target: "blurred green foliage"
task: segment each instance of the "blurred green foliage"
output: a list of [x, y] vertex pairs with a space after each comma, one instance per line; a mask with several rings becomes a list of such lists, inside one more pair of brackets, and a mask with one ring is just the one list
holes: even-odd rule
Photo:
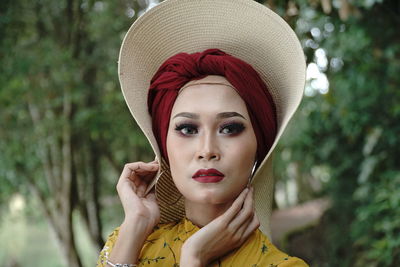
[[0, 60], [0, 119], [1, 123], [0, 138], [0, 194], [1, 208], [6, 215], [9, 200], [18, 192], [29, 203], [31, 198], [39, 199], [41, 210], [55, 234], [68, 266], [82, 266], [76, 250], [72, 216], [73, 211], [79, 212], [94, 247], [97, 251], [103, 244], [102, 233], [102, 217], [108, 218], [111, 213], [107, 211], [109, 201], [101, 201], [107, 196], [115, 196], [115, 184], [124, 163], [140, 160], [151, 160], [153, 156], [145, 138], [133, 121], [119, 88], [117, 74], [117, 58], [123, 35], [139, 12], [145, 8], [145, 4], [110, 1], [105, 2], [72, 0], [58, 1], [40, 0], [36, 1], [6, 0], [0, 2]]
[[[303, 178], [316, 177], [318, 168], [326, 171], [329, 178], [323, 185], [322, 194], [332, 197], [333, 205], [327, 214], [326, 241], [323, 249], [329, 258], [322, 261], [317, 261], [315, 265], [338, 266], [398, 266], [400, 262], [400, 214], [397, 210], [399, 206], [400, 144], [399, 134], [400, 130], [400, 74], [400, 5], [399, 1], [342, 1], [341, 5], [332, 0], [332, 11], [327, 15], [322, 9], [322, 1], [296, 1], [299, 6], [299, 15], [296, 20], [297, 30], [302, 35], [308, 60], [318, 63], [318, 49], [323, 49], [328, 60], [327, 67], [319, 66], [320, 71], [326, 74], [329, 80], [329, 92], [321, 94], [312, 87], [312, 78], [308, 84], [310, 96], [305, 99], [293, 125], [300, 127], [297, 135], [288, 138], [286, 145], [291, 152], [287, 162], [298, 162], [301, 166]], [[348, 2], [346, 17], [341, 10], [344, 2]]]
[[[140, 158], [146, 160], [152, 157], [146, 140], [134, 123], [126, 106], [119, 88], [117, 76], [117, 66], [118, 50], [124, 33], [132, 21], [125, 13], [127, 6], [120, 2], [68, 1], [18, 1], [6, 0], [1, 2], [0, 31], [0, 56], [1, 60], [0, 71], [1, 140], [0, 171], [2, 182], [0, 190], [2, 204], [16, 191], [26, 192], [27, 181], [24, 176], [28, 173], [40, 184], [43, 176], [38, 155], [43, 145], [49, 142], [58, 142], [67, 119], [71, 125], [73, 142], [78, 149], [92, 142], [99, 148], [99, 157], [119, 169], [122, 163]], [[80, 5], [81, 21], [63, 21], [67, 16], [66, 4]], [[62, 111], [67, 91], [72, 103], [72, 114], [70, 118], [63, 118]], [[36, 106], [40, 120], [36, 125], [32, 120], [32, 112], [30, 105]], [[105, 178], [103, 189], [113, 189], [111, 185], [116, 181]], [[136, 3], [131, 8], [139, 9]], [[103, 171], [107, 174], [108, 165]]]

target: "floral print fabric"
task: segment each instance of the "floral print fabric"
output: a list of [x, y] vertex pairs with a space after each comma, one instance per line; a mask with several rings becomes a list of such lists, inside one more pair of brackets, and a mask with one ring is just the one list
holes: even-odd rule
[[[145, 242], [138, 260], [138, 266], [152, 267], [155, 266], [178, 267], [179, 263], [181, 247], [188, 238], [200, 229], [187, 219], [185, 218], [180, 221], [166, 224], [159, 224], [149, 236]], [[258, 267], [265, 266], [272, 267], [276, 266], [283, 267], [304, 267], [308, 266], [304, 261], [298, 258], [289, 256], [276, 248], [261, 231], [256, 230], [242, 246], [232, 251], [228, 254], [213, 262], [208, 266], [217, 267], [239, 266], [242, 267]], [[106, 260], [112, 249], [118, 236], [119, 228], [116, 228], [110, 235], [100, 255], [97, 263], [97, 267], [107, 267]]]

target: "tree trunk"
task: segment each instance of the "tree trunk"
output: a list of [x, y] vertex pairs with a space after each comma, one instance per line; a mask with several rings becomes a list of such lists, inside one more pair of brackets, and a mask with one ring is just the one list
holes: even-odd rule
[[[76, 248], [72, 222], [72, 214], [71, 212], [67, 218], [63, 217], [65, 216], [60, 217], [57, 224], [58, 242], [65, 260], [67, 266], [72, 267], [82, 267], [82, 264]], [[66, 227], [63, 229], [58, 228], [64, 225]]]
[[[41, 160], [47, 183], [47, 190], [43, 188], [31, 178], [28, 179], [32, 188], [38, 197], [43, 208], [45, 216], [54, 232], [60, 247], [66, 263], [70, 266], [75, 267], [82, 267], [81, 261], [76, 248], [72, 220], [72, 213], [74, 206], [74, 192], [77, 190], [71, 190], [72, 188], [76, 189], [76, 175], [73, 175], [73, 160], [71, 146], [71, 110], [72, 108], [70, 90], [66, 87], [63, 97], [63, 109], [62, 113], [63, 125], [61, 131], [46, 132], [43, 126], [48, 118], [46, 118], [33, 101], [29, 101], [29, 110], [35, 132], [39, 136], [40, 143], [38, 151], [38, 155]], [[61, 163], [54, 159], [56, 158], [54, 154], [61, 155]], [[49, 110], [46, 114], [52, 113]], [[48, 197], [49, 193], [52, 197]]]
[[81, 154], [78, 161], [75, 160], [77, 166], [79, 166], [81, 175], [82, 174], [86, 176], [80, 180], [79, 193], [79, 206], [78, 208], [85, 224], [92, 244], [96, 249], [101, 250], [104, 244], [104, 241], [102, 237], [102, 224], [100, 218], [99, 189], [101, 174], [100, 176], [98, 147], [89, 140], [89, 146], [84, 144], [81, 148]]

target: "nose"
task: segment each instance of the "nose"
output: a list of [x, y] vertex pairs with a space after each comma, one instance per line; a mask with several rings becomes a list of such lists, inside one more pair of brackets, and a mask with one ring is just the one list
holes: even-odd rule
[[217, 137], [212, 135], [211, 133], [205, 133], [204, 135], [200, 137], [199, 147], [196, 153], [196, 158], [199, 160], [204, 160], [208, 161], [215, 160], [220, 160], [221, 156], [218, 145]]

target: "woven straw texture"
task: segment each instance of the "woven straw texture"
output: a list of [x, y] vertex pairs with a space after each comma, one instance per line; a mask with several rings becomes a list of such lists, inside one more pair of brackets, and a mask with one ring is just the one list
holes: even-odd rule
[[[292, 29], [283, 19], [266, 7], [252, 0], [166, 0], [153, 8], [136, 20], [129, 30], [124, 39], [120, 52], [119, 63], [119, 74], [121, 86], [125, 99], [133, 116], [149, 141], [157, 158], [161, 159], [159, 148], [152, 132], [151, 119], [147, 109], [147, 96], [150, 80], [161, 64], [168, 58], [180, 52], [194, 53], [211, 48], [218, 48], [251, 64], [258, 72], [267, 85], [277, 107], [278, 130], [277, 137], [269, 153], [255, 174], [252, 182], [255, 189], [256, 212], [261, 224], [260, 230], [270, 236], [269, 222], [273, 192], [272, 161], [271, 154], [282, 134], [288, 122], [299, 105], [303, 94], [305, 79], [305, 61], [303, 52], [299, 41]], [[178, 200], [179, 194], [173, 183], [167, 166], [162, 161], [162, 175], [158, 175], [151, 185], [156, 184], [157, 197], [161, 205], [162, 221], [170, 221], [181, 218], [184, 214], [182, 198]]]

